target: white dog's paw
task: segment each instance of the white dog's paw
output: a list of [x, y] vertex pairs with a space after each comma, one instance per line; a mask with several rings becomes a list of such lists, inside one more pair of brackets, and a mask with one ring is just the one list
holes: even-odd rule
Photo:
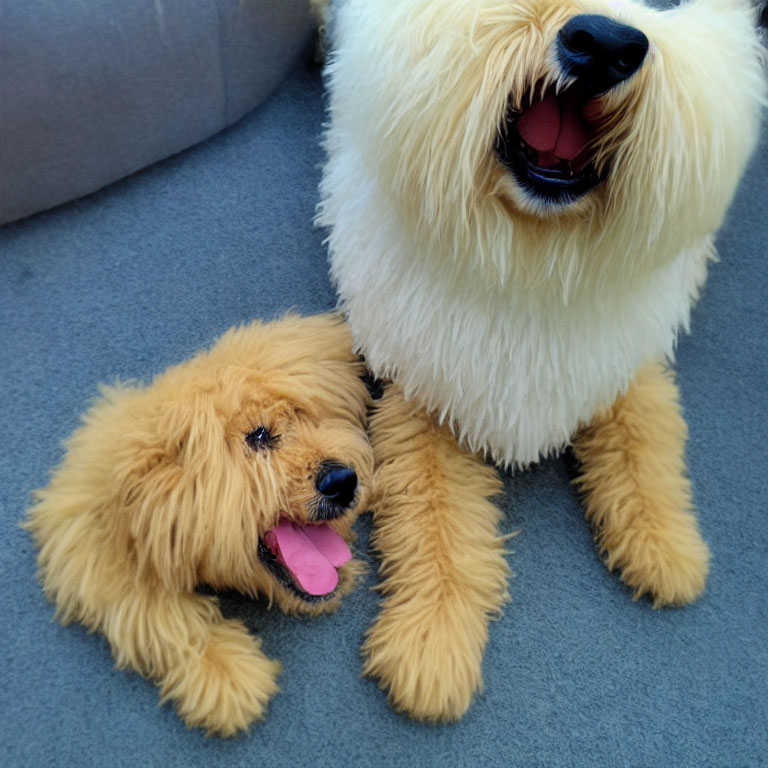
[[180, 665], [162, 683], [163, 699], [174, 699], [178, 711], [189, 727], [204, 727], [208, 735], [231, 736], [264, 716], [269, 699], [279, 690], [275, 680], [281, 669], [279, 662], [266, 658], [256, 641], [239, 622], [227, 621], [212, 628], [209, 641], [203, 654]]
[[448, 610], [428, 610], [422, 615], [385, 608], [369, 631], [363, 650], [365, 659], [364, 674], [378, 679], [382, 688], [388, 691], [391, 706], [418, 719], [435, 722], [457, 720], [466, 712], [475, 693], [482, 688], [482, 657], [486, 636], [484, 620], [477, 626], [477, 611], [470, 611], [464, 621], [460, 611], [452, 616]]

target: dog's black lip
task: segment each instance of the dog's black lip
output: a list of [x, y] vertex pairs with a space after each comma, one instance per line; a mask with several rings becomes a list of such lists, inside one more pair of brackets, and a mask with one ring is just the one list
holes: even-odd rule
[[295, 582], [287, 569], [274, 556], [260, 536], [258, 544], [258, 555], [261, 560], [275, 578], [286, 588], [305, 602], [314, 604], [324, 602], [333, 598], [337, 592], [335, 590], [325, 595], [312, 595], [302, 590]]
[[496, 140], [495, 151], [500, 161], [513, 175], [522, 188], [531, 196], [547, 203], [564, 205], [573, 202], [587, 193], [605, 179], [607, 170], [600, 175], [592, 161], [579, 171], [571, 174], [557, 168], [546, 168], [535, 164], [527, 156], [521, 144], [525, 144], [515, 125], [519, 114], [511, 113], [501, 134]]

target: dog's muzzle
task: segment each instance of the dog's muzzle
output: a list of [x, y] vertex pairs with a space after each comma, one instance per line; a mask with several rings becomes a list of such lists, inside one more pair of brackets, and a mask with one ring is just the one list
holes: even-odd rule
[[303, 523], [283, 518], [259, 540], [259, 557], [273, 575], [294, 594], [306, 602], [315, 602], [332, 598], [339, 583], [339, 569], [352, 558], [346, 541], [327, 523], [344, 515], [354, 506], [358, 496], [358, 476], [353, 468], [335, 461], [327, 460], [320, 463], [315, 478], [316, 497], [308, 504], [308, 520]]
[[522, 106], [517, 110], [511, 105], [495, 145], [496, 154], [529, 198], [550, 205], [567, 205], [581, 197], [606, 178], [609, 171], [607, 165], [598, 171], [594, 163], [595, 149], [599, 136], [600, 110], [597, 97], [625, 81], [641, 67], [649, 47], [648, 39], [641, 31], [603, 16], [584, 14], [574, 17], [559, 31], [555, 44], [556, 58], [564, 74], [574, 80], [565, 91], [558, 91], [553, 86], [541, 93], [537, 83], [533, 83], [529, 92], [519, 102]]

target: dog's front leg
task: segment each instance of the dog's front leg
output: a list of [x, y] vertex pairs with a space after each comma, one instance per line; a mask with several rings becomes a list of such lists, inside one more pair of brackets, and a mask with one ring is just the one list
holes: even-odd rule
[[635, 598], [648, 593], [656, 606], [687, 603], [699, 596], [704, 587], [708, 570], [708, 549], [701, 537], [691, 503], [690, 483], [685, 473], [684, 448], [687, 429], [680, 411], [677, 388], [672, 373], [661, 364], [653, 363], [642, 368], [626, 392], [608, 409], [600, 414], [574, 440], [575, 455], [583, 467], [577, 484], [585, 495], [587, 517], [594, 528], [596, 542], [610, 569], [619, 569], [623, 580], [634, 590]]
[[488, 499], [500, 491], [501, 484], [494, 470], [477, 457], [462, 451], [448, 429], [440, 426], [419, 407], [406, 403], [399, 389], [391, 385], [376, 406], [371, 425], [376, 467], [376, 502], [374, 506], [374, 544], [380, 556], [383, 600], [380, 614], [368, 633], [364, 647], [365, 673], [379, 679], [395, 708], [430, 721], [458, 719], [482, 684], [481, 668], [489, 619], [498, 613], [507, 595], [508, 568], [504, 555], [504, 543], [497, 530], [500, 512]]
[[253, 721], [262, 717], [269, 699], [278, 690], [275, 680], [281, 664], [264, 656], [257, 639], [251, 636], [241, 622], [224, 619], [214, 599], [191, 593], [174, 594], [158, 589], [139, 588], [106, 610], [102, 628], [112, 646], [118, 665], [131, 667], [158, 682], [163, 700], [173, 700], [177, 710], [188, 726], [205, 728], [209, 734], [229, 736], [248, 727]]

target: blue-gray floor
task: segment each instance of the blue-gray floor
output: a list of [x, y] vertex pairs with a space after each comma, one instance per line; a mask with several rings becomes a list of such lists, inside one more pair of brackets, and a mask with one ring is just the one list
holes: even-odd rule
[[189, 355], [232, 325], [253, 317], [272, 317], [292, 307], [308, 313], [334, 307], [321, 235], [311, 227], [321, 156], [317, 141], [324, 112], [319, 72], [299, 69], [262, 108], [209, 142], [84, 200], [0, 230], [0, 517], [0, 568], [6, 612], [0, 626], [3, 663], [0, 691], [0, 765], [5, 766], [377, 766], [662, 766], [768, 766], [768, 448], [768, 219], [767, 144], [754, 161], [719, 240], [721, 255], [693, 320], [693, 334], [679, 342], [679, 377], [690, 430], [689, 461], [702, 528], [713, 550], [713, 567], [706, 595], [692, 608], [654, 611], [647, 602], [633, 603], [627, 591], [600, 563], [570, 484], [567, 461], [552, 461], [507, 481], [505, 531], [521, 530], [514, 542], [512, 601], [492, 629], [485, 662], [485, 691], [461, 723], [431, 728], [393, 713], [374, 682], [359, 678], [361, 638], [376, 613], [375, 566], [367, 551], [370, 519], [358, 523], [359, 547], [372, 566], [366, 581], [332, 617], [298, 620], [237, 597], [225, 597], [226, 608], [263, 636], [265, 650], [283, 661], [282, 687], [265, 720], [246, 736], [223, 742], [186, 729], [170, 707], [158, 707], [156, 687], [132, 673], [114, 670], [106, 642], [78, 627], [60, 628], [34, 579], [34, 550], [19, 527], [31, 490], [44, 484], [66, 438], [101, 380], [144, 378]]

